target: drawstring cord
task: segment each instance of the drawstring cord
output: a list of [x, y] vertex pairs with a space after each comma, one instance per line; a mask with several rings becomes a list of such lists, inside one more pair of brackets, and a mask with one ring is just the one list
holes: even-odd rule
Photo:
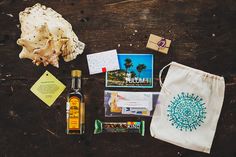
[[164, 91], [165, 92], [168, 94], [170, 94], [170, 90], [169, 92], [167, 88], [163, 86], [162, 78], [162, 74], [165, 69], [172, 64], [172, 62], [168, 64], [161, 69], [159, 73], [159, 82], [160, 86]]

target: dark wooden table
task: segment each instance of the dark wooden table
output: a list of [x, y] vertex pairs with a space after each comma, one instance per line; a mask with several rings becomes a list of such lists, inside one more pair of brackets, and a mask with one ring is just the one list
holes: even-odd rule
[[[83, 0], [79, 1], [71, 0], [30, 1], [26, 0], [0, 0], [0, 98], [0, 157], [71, 157], [75, 156], [84, 157], [126, 156], [131, 157], [171, 157], [175, 156], [192, 157], [236, 157], [236, 151], [236, 24], [236, 2], [232, 0], [107, 0]], [[176, 61], [183, 64], [225, 77], [226, 83], [225, 99], [212, 147], [210, 155], [184, 149], [151, 137], [149, 131], [150, 118], [145, 118], [147, 123], [145, 136], [126, 134], [107, 134], [93, 135], [94, 119], [124, 121], [128, 118], [108, 119], [104, 117], [103, 99], [104, 93], [104, 74], [89, 76], [88, 71], [86, 56], [88, 54], [117, 48], [119, 53], [145, 53], [149, 52], [155, 54], [154, 88], [150, 91], [159, 91], [158, 74], [162, 67], [172, 61]], [[61, 59], [59, 69], [50, 66], [46, 67], [33, 65], [30, 60], [20, 60], [18, 56], [21, 49], [16, 43], [20, 35], [18, 13], [26, 8], [38, 2], [47, 5], [63, 15], [72, 25], [80, 40], [86, 43], [86, 48], [83, 54], [72, 62], [66, 63]], [[67, 91], [70, 87], [70, 70], [76, 68], [83, 70], [83, 90], [86, 100], [86, 137], [69, 136], [65, 134], [66, 123], [65, 118], [65, 104], [66, 90], [51, 107], [47, 106], [32, 93], [28, 90], [46, 69], [67, 85]], [[150, 32], [173, 40], [168, 56], [163, 54], [146, 49], [145, 47]]]

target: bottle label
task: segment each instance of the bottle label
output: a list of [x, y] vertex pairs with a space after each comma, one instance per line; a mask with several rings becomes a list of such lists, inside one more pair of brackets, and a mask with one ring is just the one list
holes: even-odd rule
[[79, 130], [80, 128], [80, 99], [78, 97], [72, 96], [69, 100], [70, 105], [69, 114], [69, 130]]

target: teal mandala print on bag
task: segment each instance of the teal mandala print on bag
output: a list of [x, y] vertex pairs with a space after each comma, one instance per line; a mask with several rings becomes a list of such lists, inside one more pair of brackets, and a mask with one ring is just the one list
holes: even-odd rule
[[204, 120], [206, 117], [206, 108], [202, 98], [193, 94], [185, 93], [183, 92], [174, 97], [167, 109], [167, 115], [172, 126], [174, 126], [182, 131], [192, 131], [197, 129], [203, 122], [204, 124]]

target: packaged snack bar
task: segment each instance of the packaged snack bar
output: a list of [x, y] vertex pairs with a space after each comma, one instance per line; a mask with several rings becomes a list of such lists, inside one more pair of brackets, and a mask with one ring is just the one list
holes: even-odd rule
[[143, 137], [145, 133], [145, 121], [137, 121], [119, 122], [102, 122], [99, 120], [95, 120], [95, 127], [94, 134], [97, 134], [105, 132], [114, 133], [140, 133]]

